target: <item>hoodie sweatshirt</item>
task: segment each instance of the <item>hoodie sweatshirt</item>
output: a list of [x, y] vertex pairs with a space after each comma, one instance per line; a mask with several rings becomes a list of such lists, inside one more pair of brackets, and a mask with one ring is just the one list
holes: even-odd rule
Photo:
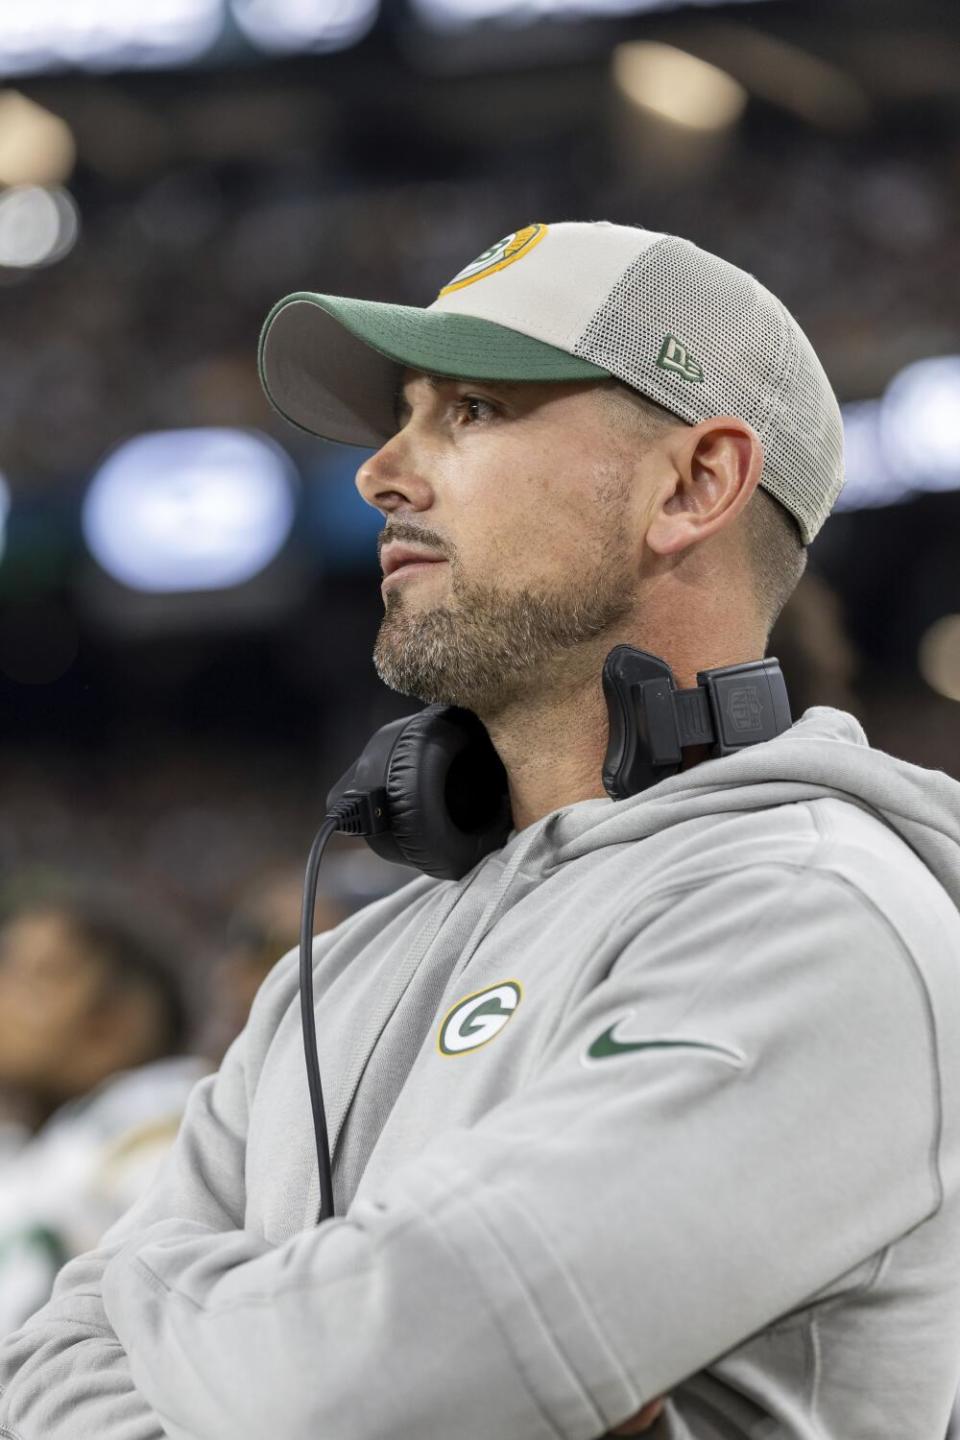
[[300, 1030], [296, 953], [274, 967], [218, 1073], [199, 1081], [159, 1181], [91, 1251], [63, 1269], [51, 1301], [0, 1347], [0, 1434], [10, 1440], [441, 1440], [588, 1440], [623, 1422], [654, 1396], [670, 1396], [651, 1440], [781, 1437], [787, 1440], [943, 1440], [960, 1363], [960, 785], [871, 749], [851, 716], [819, 707], [778, 738], [737, 755], [706, 762], [627, 800], [590, 799], [555, 811], [518, 833], [457, 882], [422, 876], [315, 939], [318, 1043], [332, 1150], [336, 1217], [317, 1228], [318, 1178]]

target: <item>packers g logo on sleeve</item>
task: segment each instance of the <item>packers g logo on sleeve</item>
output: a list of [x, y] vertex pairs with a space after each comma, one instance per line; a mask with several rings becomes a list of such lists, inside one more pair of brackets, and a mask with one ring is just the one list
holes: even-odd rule
[[448, 1056], [460, 1054], [477, 1049], [497, 1036], [509, 1021], [522, 999], [522, 988], [519, 982], [510, 980], [486, 988], [460, 1000], [449, 1010], [441, 1024], [437, 1038], [437, 1048], [440, 1054]]
[[456, 275], [440, 290], [437, 298], [471, 284], [480, 279], [512, 264], [530, 252], [546, 235], [549, 227], [545, 224], [532, 224], [504, 237], [486, 250]]

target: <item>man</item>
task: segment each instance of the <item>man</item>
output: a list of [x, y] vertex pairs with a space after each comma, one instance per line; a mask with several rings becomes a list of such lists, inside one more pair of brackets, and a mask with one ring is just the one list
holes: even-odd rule
[[5, 1117], [0, 1164], [0, 1336], [9, 1333], [48, 1299], [57, 1270], [68, 1259], [90, 1249], [148, 1185], [174, 1139], [189, 1092], [210, 1066], [184, 1053], [188, 1015], [179, 982], [157, 939], [112, 899], [61, 886], [20, 889], [14, 881], [0, 899], [0, 1113]]
[[[361, 496], [384, 514], [385, 613], [374, 660], [386, 683], [427, 701], [461, 704], [479, 715], [506, 769], [514, 827], [504, 844], [456, 881], [422, 876], [318, 938], [314, 947], [317, 1029], [333, 1160], [334, 1217], [317, 1227], [318, 1183], [298, 1021], [296, 953], [274, 967], [216, 1078], [198, 1084], [162, 1182], [88, 1255], [65, 1270], [52, 1302], [0, 1350], [0, 1427], [17, 1440], [261, 1440], [359, 1440], [456, 1435], [462, 1440], [577, 1440], [644, 1429], [654, 1436], [943, 1440], [960, 1357], [960, 821], [960, 786], [872, 750], [850, 715], [814, 708], [786, 733], [737, 755], [703, 760], [645, 791], [611, 802], [599, 780], [608, 736], [600, 668], [618, 642], [661, 654], [684, 687], [703, 669], [756, 659], [841, 484], [841, 417], [818, 360], [791, 316], [753, 278], [680, 238], [604, 223], [528, 225], [470, 263], [425, 311], [325, 296], [289, 296], [271, 312], [261, 344], [262, 376], [274, 404], [303, 428], [376, 449], [356, 477]], [[434, 563], [392, 570], [409, 545]]]

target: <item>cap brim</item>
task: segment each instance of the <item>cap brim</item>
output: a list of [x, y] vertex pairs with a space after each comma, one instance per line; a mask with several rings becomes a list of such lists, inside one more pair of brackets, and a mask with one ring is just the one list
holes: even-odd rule
[[607, 378], [610, 372], [588, 361], [516, 331], [485, 320], [455, 313], [298, 291], [278, 301], [267, 317], [260, 338], [258, 362], [261, 381], [270, 402], [285, 418], [306, 431], [337, 442], [377, 448], [396, 431], [395, 402], [401, 369], [409, 368], [433, 374], [477, 380], [552, 381]]

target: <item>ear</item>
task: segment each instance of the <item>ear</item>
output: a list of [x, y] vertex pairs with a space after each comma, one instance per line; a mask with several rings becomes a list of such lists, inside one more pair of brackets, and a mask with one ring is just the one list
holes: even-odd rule
[[752, 427], [736, 416], [712, 417], [691, 428], [675, 432], [675, 442], [671, 449], [674, 470], [673, 483], [655, 513], [646, 533], [646, 544], [659, 556], [676, 554], [715, 535], [737, 519], [752, 496], [760, 478], [764, 458], [761, 442]]

